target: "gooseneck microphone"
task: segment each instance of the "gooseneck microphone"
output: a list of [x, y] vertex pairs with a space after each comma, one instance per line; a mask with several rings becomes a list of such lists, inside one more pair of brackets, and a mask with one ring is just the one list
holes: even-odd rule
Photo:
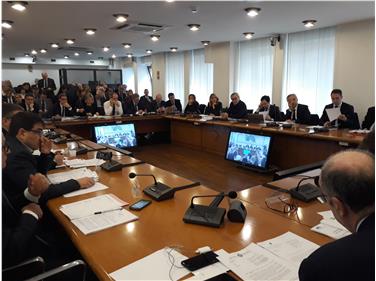
[[154, 175], [152, 174], [137, 174], [133, 172], [132, 172], [130, 173], [129, 174], [129, 178], [132, 179], [133, 179], [138, 176], [149, 176], [153, 177], [154, 181], [154, 184], [157, 185], [158, 185], [158, 183]]
[[237, 192], [233, 191], [231, 191], [227, 193], [222, 192], [216, 195], [211, 195], [193, 196], [191, 199], [191, 201], [190, 208], [194, 208], [194, 199], [196, 198], [215, 197], [215, 198], [209, 206], [212, 207], [218, 207], [219, 203], [220, 204], [224, 197], [228, 197], [232, 199], [235, 199], [237, 196]]

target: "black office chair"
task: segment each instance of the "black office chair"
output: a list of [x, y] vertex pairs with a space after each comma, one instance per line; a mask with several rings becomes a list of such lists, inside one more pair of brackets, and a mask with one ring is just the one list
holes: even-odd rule
[[201, 114], [204, 114], [205, 112], [206, 105], [204, 104], [200, 104], [199, 106], [199, 110]]
[[[72, 276], [74, 276], [74, 280], [80, 280], [85, 281], [86, 279], [86, 264], [84, 261], [80, 260], [76, 260], [69, 263], [60, 266], [40, 274], [24, 281], [35, 281], [48, 280], [48, 278], [53, 277], [55, 281], [57, 277], [58, 279], [63, 278], [60, 280], [71, 280]], [[68, 273], [72, 274], [68, 276], [62, 274], [66, 274]], [[80, 279], [77, 278], [80, 277]]]
[[248, 110], [247, 109], [247, 114], [253, 114], [254, 110], [252, 109]]
[[352, 129], [360, 129], [360, 124], [358, 115], [355, 111], [354, 114], [354, 128]]
[[309, 125], [317, 125], [319, 124], [319, 120], [320, 120], [318, 115], [316, 114], [311, 114], [310, 116]]

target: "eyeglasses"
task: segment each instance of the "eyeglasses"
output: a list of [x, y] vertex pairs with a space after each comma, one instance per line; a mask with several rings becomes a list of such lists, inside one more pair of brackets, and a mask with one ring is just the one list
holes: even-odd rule
[[44, 135], [43, 134], [43, 130], [39, 129], [41, 130], [28, 130], [28, 131], [40, 136]]
[[265, 199], [265, 203], [268, 208], [274, 211], [275, 211], [286, 214], [295, 213], [300, 224], [300, 219], [298, 213], [297, 214], [298, 208], [297, 204], [295, 204], [294, 200], [287, 194], [281, 194], [279, 195], [270, 197]]

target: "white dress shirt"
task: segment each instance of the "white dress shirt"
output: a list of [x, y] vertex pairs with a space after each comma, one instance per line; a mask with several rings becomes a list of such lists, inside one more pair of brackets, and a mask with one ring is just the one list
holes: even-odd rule
[[[106, 101], [103, 105], [104, 111], [105, 111], [105, 115], [110, 116], [114, 115], [113, 114], [113, 106], [112, 106], [110, 101]], [[116, 102], [115, 111], [115, 116], [119, 116], [123, 115], [123, 110], [122, 105], [120, 101], [118, 101]]]

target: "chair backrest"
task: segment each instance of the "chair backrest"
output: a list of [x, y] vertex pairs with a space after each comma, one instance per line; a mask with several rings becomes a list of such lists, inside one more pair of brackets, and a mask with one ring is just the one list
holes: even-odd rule
[[[53, 280], [72, 280], [74, 277], [74, 280], [80, 280], [85, 281], [86, 279], [86, 264], [84, 261], [80, 260], [75, 260], [75, 261], [62, 265], [58, 267], [45, 272], [26, 280], [27, 281], [32, 281], [49, 280], [50, 277], [54, 277]], [[80, 277], [80, 279], [77, 278]]]
[[42, 257], [36, 257], [18, 264], [11, 267], [6, 268], [2, 270], [2, 274], [3, 280], [14, 281], [25, 280], [32, 277], [43, 273], [45, 269], [45, 263]]
[[204, 114], [206, 106], [205, 104], [200, 104], [199, 107], [200, 113], [203, 114]]
[[316, 114], [311, 114], [310, 117], [309, 125], [317, 125], [319, 124], [319, 120], [320, 120], [318, 115]]
[[254, 110], [253, 109], [249, 109], [248, 111], [247, 109], [247, 114], [253, 114]]

